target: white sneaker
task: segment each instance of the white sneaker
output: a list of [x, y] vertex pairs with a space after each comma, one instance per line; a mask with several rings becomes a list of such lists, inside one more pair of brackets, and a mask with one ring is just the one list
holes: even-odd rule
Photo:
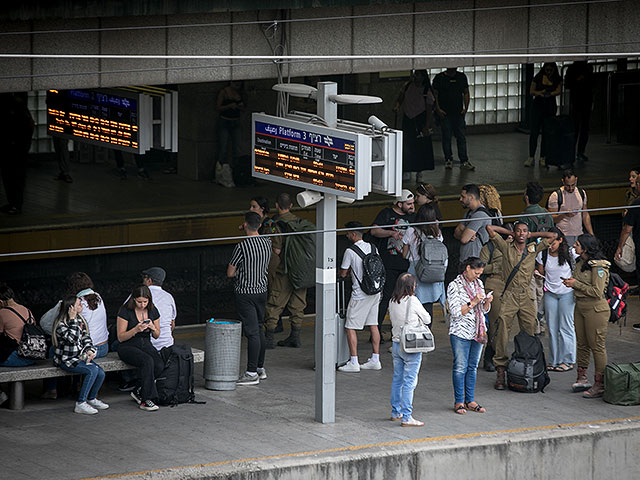
[[363, 364], [360, 365], [360, 369], [369, 370], [381, 370], [382, 368], [381, 363], [380, 361], [376, 361], [374, 362], [370, 357], [367, 362]]
[[401, 422], [401, 426], [404, 427], [420, 427], [424, 426], [424, 422], [417, 420], [412, 417], [410, 417], [408, 421], [404, 422], [404, 421]]
[[74, 410], [75, 413], [92, 415], [93, 414], [97, 414], [98, 410], [93, 407], [86, 402], [76, 402]]
[[1, 405], [6, 401], [8, 400], [8, 397], [6, 393], [2, 391], [0, 391], [0, 405]]
[[98, 410], [105, 410], [109, 408], [109, 405], [103, 402], [97, 398], [94, 399], [86, 401], [89, 405]]
[[231, 165], [227, 164], [223, 164], [221, 171], [221, 175], [219, 178], [217, 175], [216, 180], [217, 182], [224, 187], [229, 188], [235, 188], [235, 184], [233, 180]]
[[257, 371], [259, 379], [262, 380], [267, 379], [267, 376], [265, 368], [257, 368]]
[[453, 167], [453, 163], [451, 159], [447, 159], [446, 161], [445, 159], [445, 169], [452, 169]]
[[360, 372], [361, 366], [358, 364], [353, 364], [350, 360], [349, 362], [342, 366], [338, 368], [339, 371], [349, 373], [356, 373]]
[[236, 385], [241, 385], [239, 386], [248, 385], [255, 385], [259, 384], [259, 374], [257, 374], [251, 375], [245, 372], [242, 376], [240, 376], [236, 383]]
[[525, 159], [524, 166], [527, 167], [532, 167], [534, 164], [534, 158], [532, 157], [528, 157], [526, 161]]

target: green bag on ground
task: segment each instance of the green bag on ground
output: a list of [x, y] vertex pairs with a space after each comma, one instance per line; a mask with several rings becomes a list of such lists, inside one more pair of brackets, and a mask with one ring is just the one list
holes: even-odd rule
[[615, 363], [609, 364], [605, 367], [604, 378], [605, 389], [603, 398], [605, 402], [618, 405], [636, 405], [640, 404], [640, 361], [635, 363], [617, 364]]
[[[283, 268], [289, 279], [294, 289], [309, 288], [315, 286], [316, 256], [316, 249], [315, 234], [299, 234], [297, 235], [290, 235], [285, 237], [283, 258], [284, 262]], [[315, 231], [316, 227], [313, 223], [305, 219], [298, 219], [294, 221], [287, 221], [279, 220], [277, 223], [283, 233], [296, 232]]]

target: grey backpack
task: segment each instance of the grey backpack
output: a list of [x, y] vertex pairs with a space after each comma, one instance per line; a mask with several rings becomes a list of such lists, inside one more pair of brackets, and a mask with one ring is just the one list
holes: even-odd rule
[[444, 282], [448, 256], [448, 252], [446, 247], [443, 242], [433, 237], [428, 237], [422, 239], [418, 249], [419, 253], [419, 259], [416, 264], [416, 276], [420, 282], [427, 283]]

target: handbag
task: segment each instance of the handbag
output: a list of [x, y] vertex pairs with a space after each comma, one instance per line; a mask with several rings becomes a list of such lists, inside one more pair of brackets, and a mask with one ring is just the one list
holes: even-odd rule
[[[411, 326], [406, 324], [401, 327], [400, 338], [401, 349], [406, 353], [427, 353], [433, 351], [435, 348], [435, 341], [433, 335], [428, 326], [422, 323], [416, 326]], [[408, 320], [410, 298], [408, 299], [405, 317], [405, 322]]]
[[10, 310], [20, 318], [24, 323], [23, 332], [17, 350], [18, 355], [24, 358], [31, 359], [45, 359], [48, 351], [47, 336], [45, 332], [40, 326], [36, 324], [30, 311], [29, 312], [29, 321], [22, 316], [21, 314], [11, 307], [4, 307]]
[[636, 263], [635, 244], [630, 234], [626, 240], [622, 248], [622, 254], [620, 259], [615, 258], [614, 260], [617, 266], [622, 270], [629, 273], [635, 271], [636, 267]]

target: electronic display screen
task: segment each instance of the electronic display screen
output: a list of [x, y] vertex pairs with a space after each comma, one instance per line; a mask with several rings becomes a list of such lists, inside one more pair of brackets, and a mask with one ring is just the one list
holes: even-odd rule
[[357, 135], [295, 121], [262, 115], [255, 114], [253, 136], [253, 175], [258, 177], [320, 191], [335, 192], [345, 196], [356, 196], [356, 164], [358, 139]]
[[140, 106], [139, 95], [134, 93], [129, 96], [118, 94], [113, 94], [107, 91], [73, 89], [71, 90], [48, 90], [47, 95], [47, 127], [49, 135], [58, 136], [82, 142], [97, 144], [104, 147], [138, 153], [143, 153], [147, 149], [141, 147], [140, 136]]

